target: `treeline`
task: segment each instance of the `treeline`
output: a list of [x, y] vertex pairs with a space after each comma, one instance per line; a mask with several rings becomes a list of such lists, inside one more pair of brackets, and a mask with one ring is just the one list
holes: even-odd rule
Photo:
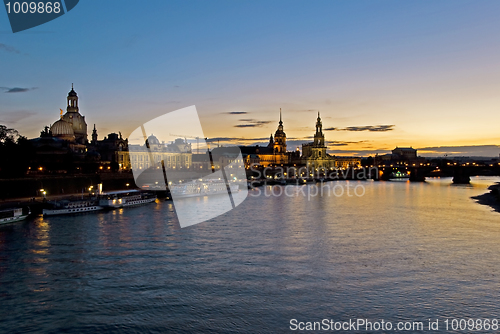
[[10, 178], [19, 177], [25, 175], [29, 166], [30, 158], [33, 153], [32, 147], [27, 138], [19, 134], [17, 130], [9, 128], [4, 125], [0, 125], [0, 178]]

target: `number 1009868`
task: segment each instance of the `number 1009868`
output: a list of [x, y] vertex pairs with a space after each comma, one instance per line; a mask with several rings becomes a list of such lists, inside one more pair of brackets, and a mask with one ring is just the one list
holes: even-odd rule
[[14, 3], [8, 2], [6, 6], [8, 14], [14, 13], [17, 14], [23, 13], [22, 14], [32, 13], [31, 14], [37, 13], [42, 14], [46, 13], [48, 14], [53, 13], [57, 14], [61, 12], [61, 3], [59, 2], [12, 2]]
[[446, 326], [446, 330], [461, 331], [497, 331], [500, 327], [500, 322], [496, 319], [465, 319], [447, 319], [444, 321]]

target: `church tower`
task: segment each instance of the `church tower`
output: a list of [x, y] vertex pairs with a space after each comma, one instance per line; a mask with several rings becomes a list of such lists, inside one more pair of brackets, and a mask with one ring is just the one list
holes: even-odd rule
[[92, 134], [92, 145], [96, 145], [97, 144], [98, 136], [95, 124], [94, 123], [94, 128]]
[[81, 144], [87, 144], [87, 125], [85, 121], [85, 117], [79, 113], [78, 101], [78, 97], [76, 92], [75, 92], [72, 83], [72, 90], [68, 93], [67, 102], [66, 114], [62, 116], [63, 120], [72, 124], [75, 137], [76, 141]]
[[275, 154], [286, 154], [286, 135], [283, 130], [283, 126], [281, 108], [280, 109], [280, 119], [279, 124], [274, 136], [274, 140], [273, 149]]
[[315, 158], [323, 159], [326, 158], [326, 149], [324, 135], [322, 131], [322, 122], [320, 117], [320, 113], [318, 111], [318, 116], [316, 124], [316, 132], [314, 136], [314, 140], [312, 148], [313, 156]]
[[322, 132], [322, 124], [320, 116], [320, 114], [318, 111], [318, 116], [316, 124], [316, 132], [314, 136], [314, 144], [318, 146], [319, 147], [323, 147], [325, 143], [324, 136], [324, 135]]
[[76, 92], [74, 90], [73, 85], [72, 83], [72, 88], [70, 92], [68, 93], [67, 102], [67, 112], [79, 112], [78, 103], [78, 97]]

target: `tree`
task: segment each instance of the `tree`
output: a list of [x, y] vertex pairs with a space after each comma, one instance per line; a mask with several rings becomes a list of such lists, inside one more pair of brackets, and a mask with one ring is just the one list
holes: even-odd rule
[[32, 151], [30, 143], [26, 137], [20, 135], [17, 130], [9, 128], [4, 125], [0, 125], [0, 176], [9, 178], [21, 176], [25, 174], [27, 170]]
[[21, 136], [20, 136], [18, 131], [14, 129], [8, 128], [4, 125], [0, 125], [0, 144], [3, 145], [7, 145], [10, 143], [16, 143]]

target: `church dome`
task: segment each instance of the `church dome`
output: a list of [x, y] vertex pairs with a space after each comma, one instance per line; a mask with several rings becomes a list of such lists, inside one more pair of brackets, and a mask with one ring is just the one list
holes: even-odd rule
[[70, 123], [60, 119], [53, 124], [50, 129], [54, 137], [60, 137], [64, 139], [74, 139], [74, 134], [73, 127]]
[[160, 143], [157, 137], [152, 134], [152, 135], [147, 138], [147, 140], [150, 146], [151, 145], [160, 145]]
[[68, 94], [68, 96], [72, 96], [76, 97], [77, 95], [78, 94], [74, 91], [73, 87], [72, 89]]

